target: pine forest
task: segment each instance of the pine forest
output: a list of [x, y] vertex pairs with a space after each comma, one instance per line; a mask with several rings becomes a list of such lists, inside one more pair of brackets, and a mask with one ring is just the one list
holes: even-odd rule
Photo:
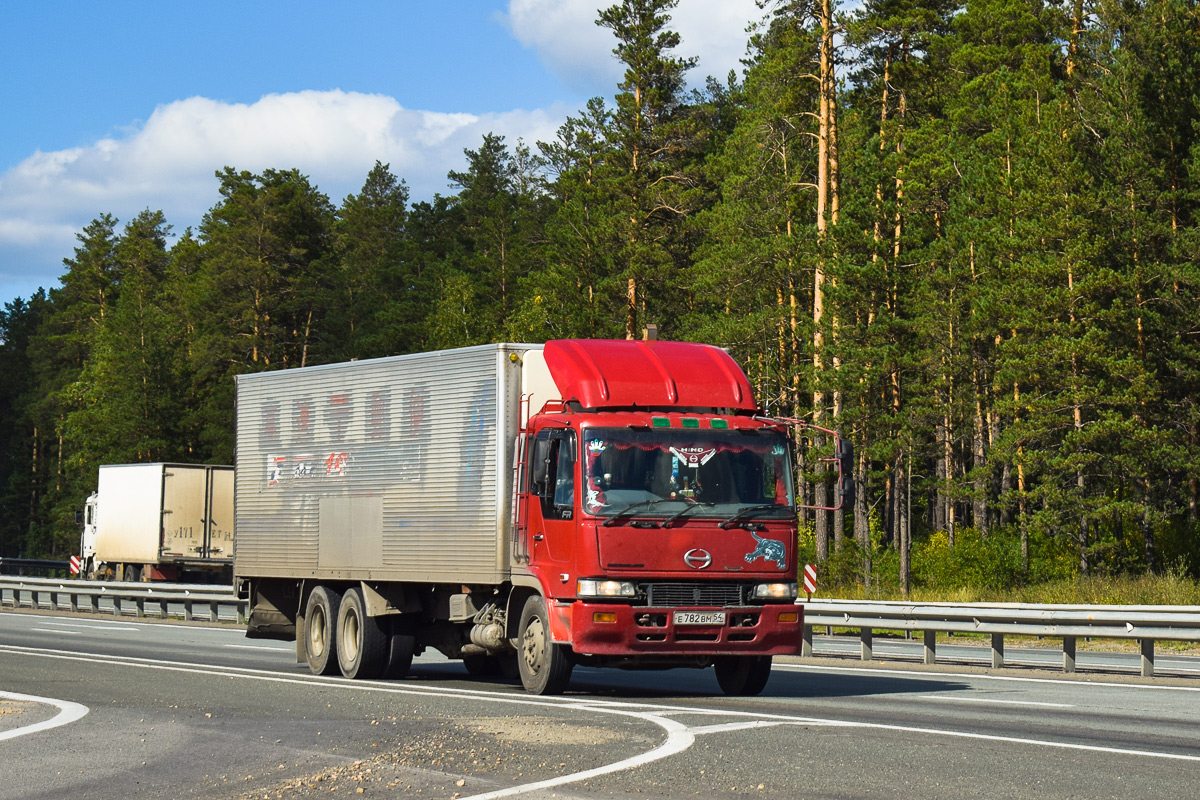
[[[839, 430], [854, 443], [857, 498], [838, 512], [800, 511], [802, 552], [836, 582], [901, 591], [927, 585], [1008, 587], [1088, 575], [1200, 575], [1200, 10], [1195, 0], [869, 0], [845, 10], [833, 0], [761, 0], [762, 20], [749, 28], [742, 70], [696, 82], [697, 62], [670, 23], [676, 0], [625, 0], [596, 14], [625, 73], [610, 98], [594, 98], [544, 143], [486, 135], [448, 176], [452, 194], [411, 202], [405, 178], [378, 161], [357, 192], [336, 205], [307, 176], [285, 164], [256, 174], [226, 165], [216, 173], [220, 192], [196, 229], [176, 230], [160, 210], [120, 220], [100, 208], [64, 262], [60, 287], [8, 303], [0, 313], [0, 556], [65, 557], [78, 548], [77, 512], [95, 485], [98, 464], [148, 461], [234, 463], [233, 375], [499, 341], [532, 342], [571, 337], [640, 338], [651, 323], [661, 338], [723, 345], [743, 366], [768, 412]], [[798, 441], [797, 491], [812, 505], [830, 505], [835, 489], [823, 461], [833, 443], [807, 437]]]

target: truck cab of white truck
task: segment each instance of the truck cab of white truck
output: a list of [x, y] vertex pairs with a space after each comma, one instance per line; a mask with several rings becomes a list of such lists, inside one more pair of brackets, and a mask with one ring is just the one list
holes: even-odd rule
[[83, 525], [80, 544], [80, 569], [79, 576], [88, 580], [95, 580], [98, 574], [103, 572], [103, 563], [96, 560], [96, 518], [98, 502], [98, 494], [94, 492], [86, 499], [81, 521]]

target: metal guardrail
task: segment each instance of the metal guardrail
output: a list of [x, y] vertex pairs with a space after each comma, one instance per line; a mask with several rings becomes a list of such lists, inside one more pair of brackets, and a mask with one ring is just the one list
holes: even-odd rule
[[1142, 676], [1153, 677], [1155, 641], [1200, 641], [1200, 606], [1079, 606], [1073, 605], [912, 603], [875, 601], [812, 600], [803, 603], [805, 616], [803, 655], [812, 656], [813, 627], [859, 629], [862, 661], [873, 658], [873, 631], [923, 632], [923, 662], [929, 665], [936, 662], [936, 633], [970, 633], [990, 635], [991, 667], [998, 669], [1004, 665], [1004, 636], [1009, 635], [1061, 638], [1063, 643], [1063, 672], [1076, 671], [1076, 644], [1079, 637], [1090, 638], [1136, 640], [1140, 643]]
[[[226, 611], [226, 618], [236, 617], [239, 622], [244, 622], [248, 611], [248, 601], [236, 598], [232, 587], [186, 584], [112, 582], [0, 576], [0, 606], [98, 613], [109, 611], [115, 615], [147, 616], [147, 609], [155, 610], [161, 619], [177, 615], [188, 621], [205, 618], [215, 623], [222, 618], [222, 610]], [[101, 600], [107, 600], [111, 607], [102, 609]], [[197, 616], [197, 608], [203, 609], [204, 617]]]
[[[813, 627], [858, 629], [862, 660], [872, 660], [875, 630], [923, 633], [923, 663], [934, 664], [937, 657], [936, 633], [965, 633], [989, 635], [992, 668], [1003, 668], [1005, 635], [1061, 638], [1063, 645], [1063, 672], [1076, 672], [1076, 644], [1078, 638], [1137, 640], [1140, 644], [1142, 676], [1154, 676], [1155, 641], [1200, 641], [1200, 606], [1084, 606], [1068, 605], [912, 603], [876, 601], [847, 601], [819, 599], [803, 602], [805, 618], [802, 655], [813, 657]], [[198, 619], [196, 608], [204, 608], [208, 621], [219, 621], [222, 609], [242, 623], [248, 613], [248, 601], [236, 598], [232, 587], [183, 584], [112, 582], [0, 576], [0, 606], [40, 608], [101, 613], [101, 599], [109, 601], [113, 615], [146, 616], [148, 607], [164, 619], [172, 615], [171, 606], [187, 621]]]
[[26, 575], [31, 576], [40, 575], [48, 577], [65, 576], [69, 575], [70, 562], [63, 560], [19, 558], [0, 558], [0, 575]]

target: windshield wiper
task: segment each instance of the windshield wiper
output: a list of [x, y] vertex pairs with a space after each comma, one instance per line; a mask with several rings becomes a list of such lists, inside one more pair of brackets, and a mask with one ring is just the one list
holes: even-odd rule
[[654, 498], [656, 499], [643, 500], [629, 505], [616, 512], [602, 524], [605, 526], [614, 526], [623, 517], [627, 516], [632, 512], [638, 510], [651, 508], [657, 504], [665, 502], [672, 502], [665, 498]]
[[719, 524], [720, 529], [727, 529], [733, 526], [737, 523], [749, 518], [773, 510], [791, 510], [790, 506], [775, 504], [766, 504], [751, 506], [742, 509], [730, 517]]
[[710, 502], [697, 502], [686, 506], [663, 520], [659, 524], [660, 529], [667, 527], [672, 523], [694, 510], [700, 508], [711, 508], [717, 504]]

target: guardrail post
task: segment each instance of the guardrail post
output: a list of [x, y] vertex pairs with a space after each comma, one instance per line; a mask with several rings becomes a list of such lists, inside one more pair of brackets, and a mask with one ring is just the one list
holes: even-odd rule
[[1004, 634], [993, 633], [991, 636], [991, 663], [993, 669], [998, 669], [1004, 666]]
[[79, 596], [76, 591], [72, 590], [69, 595], [70, 605], [70, 609], [72, 613], [79, 613]]
[[1144, 677], [1153, 677], [1154, 673], [1154, 639], [1144, 638], [1139, 640], [1141, 652], [1141, 675]]
[[140, 618], [144, 617], [145, 613], [145, 597], [138, 597], [135, 599], [136, 611], [136, 616]]
[[1063, 669], [1064, 673], [1074, 673], [1076, 670], [1076, 637], [1072, 636], [1063, 636]]
[[873, 631], [870, 627], [865, 627], [860, 630], [861, 652], [861, 660], [866, 661], [872, 660], [873, 656]]
[[99, 596], [91, 592], [88, 596], [89, 611], [92, 613], [99, 613]]
[[160, 613], [160, 618], [167, 619], [169, 614], [168, 607], [168, 600], [164, 599], [159, 601]]
[[185, 598], [183, 602], [184, 606], [184, 617], [185, 621], [193, 621], [193, 601], [189, 598]]
[[209, 604], [210, 606], [210, 621], [215, 623], [219, 621], [219, 603], [216, 601], [214, 601]]
[[[801, 656], [807, 658], [813, 657], [813, 628], [809, 625], [804, 625], [802, 631], [802, 649]], [[240, 615], [240, 604], [239, 606], [239, 617]]]
[[936, 631], [926, 629], [923, 633], [923, 664], [934, 664], [936, 660]]

